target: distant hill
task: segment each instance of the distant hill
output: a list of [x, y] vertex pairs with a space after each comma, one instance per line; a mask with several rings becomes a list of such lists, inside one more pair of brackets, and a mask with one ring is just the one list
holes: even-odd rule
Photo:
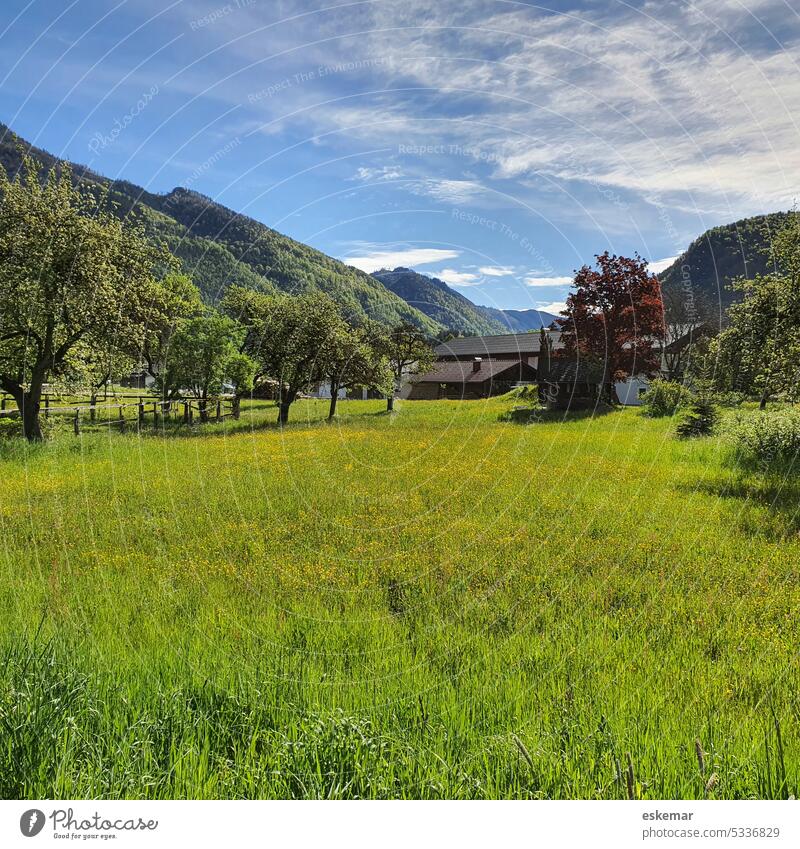
[[549, 326], [557, 317], [549, 313], [533, 309], [521, 310], [503, 310], [477, 305], [453, 289], [443, 281], [403, 267], [398, 267], [392, 270], [384, 269], [373, 273], [386, 287], [434, 320], [463, 335], [489, 335], [507, 332], [524, 332]]
[[482, 306], [479, 309], [501, 323], [505, 330], [517, 333], [540, 329], [542, 327], [548, 327], [559, 317], [553, 314], [536, 309], [514, 310], [503, 310]]
[[751, 278], [766, 271], [768, 267], [767, 250], [771, 236], [786, 223], [789, 213], [781, 212], [747, 218], [730, 224], [712, 228], [693, 241], [686, 251], [671, 265], [658, 275], [663, 289], [685, 294], [689, 286], [693, 297], [702, 299], [714, 309], [725, 308], [741, 297], [740, 293], [729, 288], [732, 280], [738, 277]]
[[391, 291], [436, 322], [461, 335], [488, 335], [501, 333], [508, 328], [506, 324], [487, 313], [483, 307], [479, 307], [438, 278], [429, 277], [404, 267], [397, 267], [392, 270], [382, 269], [371, 274]]
[[[186, 272], [191, 275], [207, 300], [214, 302], [229, 284], [237, 284], [269, 290], [276, 289], [295, 294], [314, 291], [326, 292], [339, 303], [350, 318], [360, 320], [368, 317], [388, 325], [407, 321], [436, 336], [446, 328], [400, 298], [371, 276], [275, 231], [253, 219], [239, 214], [194, 191], [178, 187], [166, 195], [154, 194], [126, 181], [110, 181], [81, 165], [74, 165], [74, 173], [81, 181], [109, 186], [109, 198], [116, 213], [143, 222], [152, 239], [164, 242], [181, 261]], [[20, 145], [48, 168], [58, 163], [52, 155], [27, 143], [0, 123], [0, 163], [10, 175], [16, 173], [21, 163]]]

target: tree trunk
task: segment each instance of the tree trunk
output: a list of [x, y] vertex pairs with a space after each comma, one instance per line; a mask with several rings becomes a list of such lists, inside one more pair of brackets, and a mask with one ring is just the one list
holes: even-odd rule
[[28, 441], [33, 442], [42, 440], [42, 434], [39, 416], [41, 401], [41, 393], [42, 389], [41, 383], [37, 386], [33, 384], [27, 392], [23, 392], [18, 404], [20, 408], [23, 426], [23, 434]]
[[764, 411], [766, 407], [769, 395], [769, 391], [768, 387], [765, 387], [761, 395], [759, 403], [759, 410]]
[[208, 423], [209, 418], [208, 413], [207, 399], [203, 398], [198, 401], [198, 409], [200, 418], [200, 422], [203, 424]]
[[289, 411], [292, 401], [284, 398], [279, 401], [279, 409], [278, 422], [279, 426], [284, 426], [288, 421]]
[[339, 389], [338, 384], [331, 383], [331, 394], [329, 410], [328, 420], [331, 420], [335, 417], [337, 404], [338, 394]]
[[394, 394], [393, 392], [387, 396], [387, 412], [393, 411], [394, 407]]

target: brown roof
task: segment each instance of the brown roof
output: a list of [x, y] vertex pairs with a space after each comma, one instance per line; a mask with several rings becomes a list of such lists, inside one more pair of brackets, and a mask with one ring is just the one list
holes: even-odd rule
[[[500, 355], [506, 355], [521, 356], [527, 354], [538, 354], [540, 346], [540, 331], [525, 333], [466, 337], [454, 338], [437, 346], [435, 352], [438, 357], [462, 357], [475, 356], [488, 357]], [[557, 344], [561, 335], [559, 331], [546, 331], [551, 341]]]
[[529, 369], [527, 365], [518, 361], [498, 360], [483, 360], [478, 371], [473, 370], [473, 361], [438, 361], [430, 372], [412, 377], [412, 382], [437, 383], [479, 383], [495, 378], [507, 371], [514, 371], [519, 374], [520, 368]]

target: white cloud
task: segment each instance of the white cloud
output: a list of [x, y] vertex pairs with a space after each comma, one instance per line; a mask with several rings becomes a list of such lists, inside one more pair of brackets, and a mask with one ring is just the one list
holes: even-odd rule
[[537, 306], [537, 309], [541, 311], [546, 312], [557, 315], [562, 311], [566, 309], [566, 302], [553, 302], [551, 303], [545, 304]]
[[486, 189], [478, 183], [468, 180], [446, 179], [432, 179], [421, 180], [410, 185], [410, 189], [414, 194], [430, 197], [442, 202], [457, 205], [466, 205], [472, 203], [478, 198], [486, 194]]
[[454, 269], [447, 268], [437, 272], [431, 272], [432, 276], [436, 277], [453, 286], [466, 287], [478, 285], [481, 283], [481, 276], [467, 272], [461, 272]]
[[383, 268], [394, 268], [399, 266], [414, 267], [459, 257], [460, 252], [447, 249], [415, 248], [393, 250], [374, 250], [359, 256], [346, 256], [340, 257], [343, 262], [366, 272], [371, 272]]
[[481, 274], [490, 277], [500, 277], [511, 276], [514, 272], [513, 268], [506, 266], [483, 266], [478, 269]]
[[385, 182], [402, 178], [402, 171], [399, 166], [383, 166], [379, 168], [369, 167], [359, 167], [353, 179], [363, 182]]
[[568, 276], [544, 277], [529, 276], [524, 278], [524, 281], [527, 286], [538, 288], [560, 287], [564, 287], [569, 285], [573, 282], [573, 278]]
[[648, 262], [648, 268], [651, 273], [657, 274], [669, 267], [678, 258], [677, 256], [674, 256]]

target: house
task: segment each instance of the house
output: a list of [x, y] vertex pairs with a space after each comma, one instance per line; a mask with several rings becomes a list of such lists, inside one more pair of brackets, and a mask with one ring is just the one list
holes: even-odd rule
[[604, 365], [593, 361], [568, 358], [553, 358], [549, 362], [544, 358], [539, 372], [538, 385], [539, 401], [551, 409], [585, 409], [594, 407], [600, 400], [606, 379]]
[[[438, 345], [435, 350], [437, 361], [428, 373], [411, 377], [400, 396], [413, 400], [445, 398], [471, 399], [488, 397], [506, 392], [517, 384], [535, 382], [542, 338], [539, 332], [453, 338]], [[558, 345], [560, 333], [548, 330], [545, 335], [551, 346]]]
[[[411, 399], [460, 398], [478, 398], [503, 393], [518, 383], [534, 382], [551, 384], [544, 392], [552, 406], [559, 407], [566, 403], [575, 408], [593, 404], [599, 395], [604, 380], [603, 369], [587, 361], [552, 359], [549, 354], [562, 348], [560, 331], [548, 330], [543, 334], [538, 332], [454, 338], [437, 346], [435, 350], [437, 361], [429, 373], [411, 377], [399, 396]], [[618, 400], [624, 405], [636, 406], [642, 403], [650, 382], [645, 375], [634, 375], [614, 384]], [[662, 348], [662, 372], [668, 374], [671, 356], [685, 355], [693, 339], [700, 335], [696, 327], [691, 333], [682, 334]], [[548, 350], [540, 351], [543, 340]]]
[[458, 399], [476, 399], [504, 393], [520, 382], [526, 383], [535, 382], [537, 373], [536, 369], [527, 362], [513, 359], [484, 359], [480, 357], [474, 357], [470, 360], [441, 360], [435, 364], [433, 369], [425, 374], [416, 376], [412, 379], [407, 397], [411, 400]]

